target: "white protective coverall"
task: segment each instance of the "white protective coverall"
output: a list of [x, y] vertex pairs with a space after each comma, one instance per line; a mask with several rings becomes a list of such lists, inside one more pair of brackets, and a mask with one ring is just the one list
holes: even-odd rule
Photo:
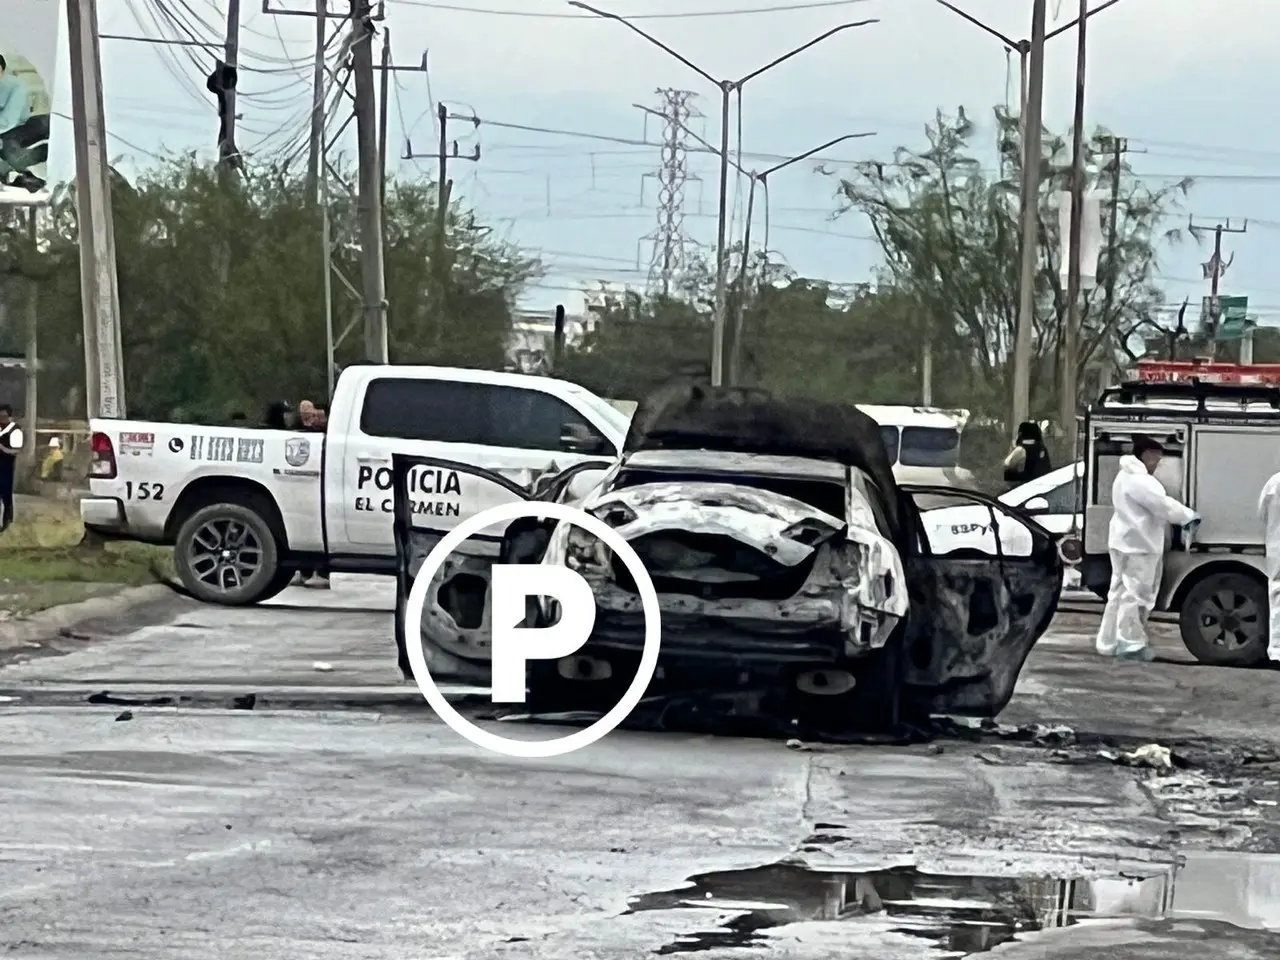
[[1113, 514], [1110, 522], [1108, 542], [1112, 573], [1105, 609], [1096, 641], [1096, 652], [1105, 656], [1134, 654], [1147, 647], [1146, 623], [1155, 603], [1163, 566], [1166, 530], [1169, 525], [1184, 526], [1197, 519], [1195, 512], [1168, 495], [1164, 487], [1137, 457], [1130, 455], [1120, 458], [1118, 474], [1112, 489]]
[[1268, 580], [1269, 627], [1267, 655], [1270, 660], [1280, 662], [1280, 471], [1265, 483], [1260, 495], [1258, 505], [1259, 514], [1264, 523], [1265, 553], [1265, 563]]

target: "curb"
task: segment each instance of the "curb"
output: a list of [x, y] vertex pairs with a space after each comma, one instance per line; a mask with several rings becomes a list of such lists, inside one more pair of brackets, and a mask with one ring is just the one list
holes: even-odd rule
[[55, 636], [61, 631], [88, 620], [122, 615], [137, 606], [172, 595], [172, 591], [164, 585], [153, 584], [126, 589], [110, 596], [91, 598], [83, 601], [57, 606], [34, 614], [28, 618], [0, 624], [0, 650], [14, 649]]

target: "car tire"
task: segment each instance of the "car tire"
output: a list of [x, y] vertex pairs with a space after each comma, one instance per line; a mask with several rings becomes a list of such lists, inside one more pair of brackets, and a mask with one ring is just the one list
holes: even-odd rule
[[[285, 572], [280, 569], [280, 550], [270, 523], [258, 511], [241, 503], [224, 502], [207, 505], [193, 512], [180, 526], [174, 540], [174, 564], [179, 577], [192, 596], [204, 602], [228, 606], [247, 606], [266, 598]], [[233, 551], [229, 557], [223, 551]]]
[[[1192, 586], [1180, 604], [1179, 627], [1183, 642], [1190, 653], [1201, 663], [1224, 666], [1249, 667], [1265, 660], [1268, 641], [1268, 609], [1266, 583], [1261, 576], [1233, 571], [1209, 574]], [[1239, 640], [1230, 647], [1219, 640]]]
[[261, 603], [274, 598], [284, 591], [291, 584], [297, 570], [282, 567], [277, 569], [276, 575], [256, 602]]

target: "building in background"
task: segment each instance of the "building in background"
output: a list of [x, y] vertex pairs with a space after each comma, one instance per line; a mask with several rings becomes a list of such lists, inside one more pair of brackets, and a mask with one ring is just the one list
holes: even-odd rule
[[[508, 338], [506, 350], [506, 370], [533, 375], [552, 375], [555, 332], [555, 309], [547, 310], [521, 310], [516, 313]], [[576, 314], [566, 313], [564, 329], [566, 349], [574, 349], [582, 345], [585, 337], [594, 331], [598, 318], [594, 313]]]

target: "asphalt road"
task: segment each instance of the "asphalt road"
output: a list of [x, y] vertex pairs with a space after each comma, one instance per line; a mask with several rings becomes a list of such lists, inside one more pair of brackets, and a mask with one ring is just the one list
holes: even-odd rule
[[[1200, 958], [1265, 958], [1279, 947], [1280, 877], [1275, 831], [1280, 725], [1272, 708], [1277, 674], [1209, 669], [1180, 663], [1114, 665], [1091, 654], [1089, 616], [1064, 616], [1035, 652], [1003, 722], [1069, 726], [1076, 732], [1009, 730], [912, 746], [841, 747], [690, 735], [616, 732], [592, 748], [554, 760], [520, 761], [481, 752], [442, 725], [395, 669], [388, 582], [342, 579], [331, 593], [289, 589], [275, 605], [231, 612], [176, 600], [0, 661], [0, 946], [8, 958], [355, 958], [583, 960], [697, 952], [702, 957], [917, 959], [996, 948], [1003, 958], [1160, 958], [1194, 949]], [[1147, 741], [1172, 744], [1195, 765], [1164, 776], [1111, 761]], [[495, 722], [495, 732], [532, 738], [564, 734], [564, 729]], [[106, 690], [115, 699], [169, 698], [158, 706], [86, 702]], [[1188, 659], [1167, 636], [1163, 651]]]

